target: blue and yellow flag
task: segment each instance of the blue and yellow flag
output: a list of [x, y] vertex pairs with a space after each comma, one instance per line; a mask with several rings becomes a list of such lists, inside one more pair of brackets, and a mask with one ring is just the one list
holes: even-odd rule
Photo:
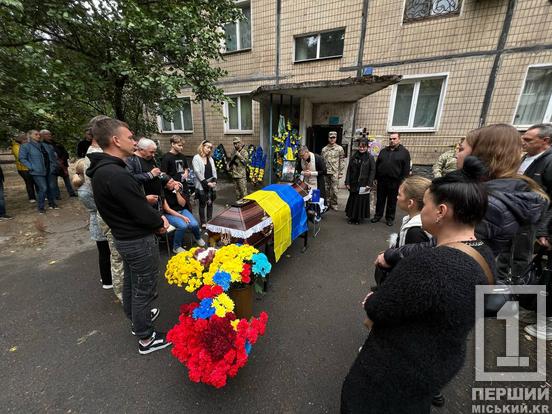
[[285, 184], [272, 184], [245, 197], [247, 199], [254, 200], [264, 210], [267, 215], [271, 217], [274, 228], [274, 250], [276, 262], [281, 256], [296, 238], [308, 230], [307, 221], [307, 217], [303, 197], [289, 185]]

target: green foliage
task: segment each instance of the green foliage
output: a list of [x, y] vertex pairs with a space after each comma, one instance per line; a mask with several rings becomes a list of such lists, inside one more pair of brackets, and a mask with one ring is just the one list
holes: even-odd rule
[[5, 142], [9, 134], [34, 128], [48, 128], [62, 140], [77, 140], [88, 119], [99, 114], [114, 116], [127, 122], [135, 133], [146, 134], [156, 129], [155, 114], [171, 114], [178, 105], [177, 96], [182, 87], [190, 87], [198, 100], [209, 100], [216, 103], [224, 101], [223, 92], [214, 84], [225, 72], [212, 64], [221, 58], [220, 46], [224, 38], [223, 23], [240, 19], [241, 13], [232, 0], [34, 0], [0, 0], [0, 116], [3, 121], [0, 127], [0, 147]]

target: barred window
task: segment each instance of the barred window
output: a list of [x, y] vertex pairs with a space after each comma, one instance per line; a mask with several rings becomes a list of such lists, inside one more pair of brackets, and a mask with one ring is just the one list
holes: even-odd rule
[[404, 22], [415, 21], [428, 18], [444, 16], [456, 15], [460, 13], [461, 4], [461, 0], [406, 0], [403, 20]]

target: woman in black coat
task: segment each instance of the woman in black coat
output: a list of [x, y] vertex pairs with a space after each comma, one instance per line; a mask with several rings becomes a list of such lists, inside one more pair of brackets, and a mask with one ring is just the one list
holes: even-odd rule
[[368, 151], [369, 141], [365, 138], [360, 138], [358, 151], [351, 156], [347, 170], [345, 181], [346, 186], [349, 191], [349, 197], [347, 201], [345, 212], [348, 219], [348, 224], [359, 224], [365, 219], [370, 219], [370, 196], [369, 189], [372, 187], [376, 169], [374, 159]]
[[482, 256], [492, 270], [494, 262], [492, 252], [486, 245], [475, 237], [475, 226], [484, 216], [487, 203], [487, 195], [483, 185], [478, 180], [483, 167], [473, 158], [465, 163], [464, 168], [434, 180], [424, 196], [424, 206], [421, 212], [422, 226], [439, 242], [435, 248], [425, 249], [421, 254], [402, 259], [377, 291], [369, 293], [364, 303], [367, 318], [365, 325], [372, 329], [343, 384], [341, 399], [341, 413], [346, 414], [426, 414], [430, 412], [432, 394], [450, 381], [462, 367], [465, 357], [466, 339], [475, 322], [475, 285], [486, 284], [489, 279], [475, 259], [458, 248], [450, 247], [451, 243], [470, 246]]

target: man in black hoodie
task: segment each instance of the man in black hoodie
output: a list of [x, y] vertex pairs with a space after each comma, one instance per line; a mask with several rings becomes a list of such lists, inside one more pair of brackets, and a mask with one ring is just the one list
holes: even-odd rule
[[169, 346], [164, 333], [156, 332], [152, 323], [159, 313], [152, 311], [151, 306], [156, 288], [159, 265], [159, 251], [155, 235], [164, 233], [169, 224], [160, 214], [147, 203], [143, 190], [127, 169], [124, 159], [133, 154], [136, 146], [132, 133], [124, 122], [109, 118], [97, 121], [92, 128], [92, 134], [104, 152], [88, 154], [91, 164], [86, 174], [91, 177], [94, 197], [99, 213], [112, 231], [117, 249], [123, 259], [124, 265], [123, 305], [125, 313], [132, 323], [132, 331], [139, 339], [139, 354], [146, 354]]

